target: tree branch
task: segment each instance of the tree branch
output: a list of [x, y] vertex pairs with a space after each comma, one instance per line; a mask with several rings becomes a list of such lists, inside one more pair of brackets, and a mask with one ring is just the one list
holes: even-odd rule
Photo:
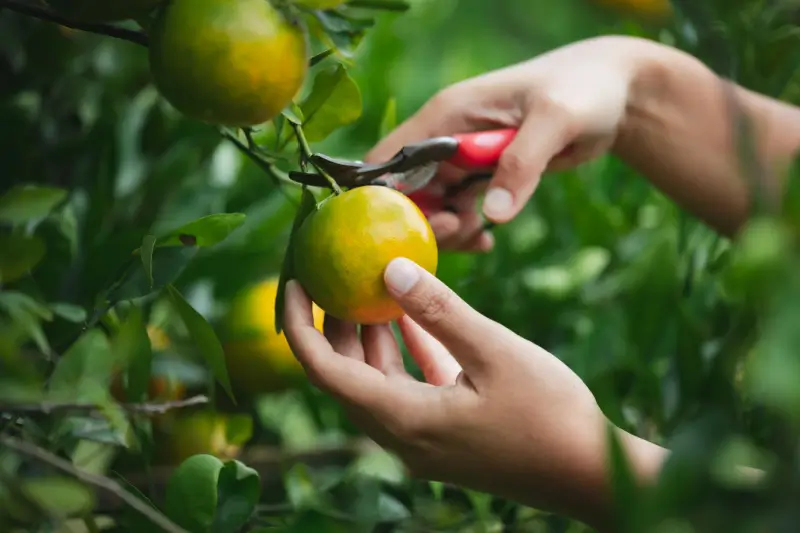
[[[54, 412], [73, 411], [94, 413], [102, 410], [98, 404], [92, 403], [66, 403], [40, 402], [42, 403], [13, 404], [0, 404], [0, 412], [16, 414], [49, 414]], [[141, 403], [119, 404], [122, 409], [131, 413], [150, 415], [158, 415], [163, 414], [170, 410], [189, 407], [208, 403], [209, 399], [201, 394], [187, 399], [160, 403]]]
[[51, 9], [22, 0], [0, 0], [0, 7], [27, 16], [62, 25], [70, 28], [103, 35], [135, 43], [144, 46], [148, 46], [148, 37], [144, 32], [120, 27], [112, 24], [94, 23], [89, 23], [72, 20], [59, 14]]
[[75, 468], [71, 463], [31, 443], [10, 437], [0, 437], [0, 445], [7, 447], [27, 456], [38, 460], [73, 476], [83, 482], [104, 490], [113, 494], [132, 508], [137, 511], [163, 530], [169, 533], [189, 533], [160, 512], [126, 490], [118, 483], [112, 479]]

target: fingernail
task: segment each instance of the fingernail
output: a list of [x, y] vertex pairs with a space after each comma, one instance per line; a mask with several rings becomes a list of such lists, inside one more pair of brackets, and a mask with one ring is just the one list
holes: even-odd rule
[[384, 276], [386, 284], [391, 291], [399, 295], [405, 294], [416, 284], [419, 279], [418, 267], [411, 261], [405, 258], [398, 258], [391, 261], [387, 267]]
[[497, 218], [502, 217], [508, 213], [513, 206], [513, 198], [510, 192], [501, 188], [491, 188], [486, 195], [483, 204], [483, 211], [486, 216], [492, 218]]

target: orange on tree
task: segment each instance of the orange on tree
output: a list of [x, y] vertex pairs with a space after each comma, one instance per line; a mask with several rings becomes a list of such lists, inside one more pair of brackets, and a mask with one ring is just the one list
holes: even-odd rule
[[88, 22], [106, 22], [122, 20], [145, 15], [166, 0], [47, 0], [47, 3], [57, 11], [73, 19]]
[[[279, 279], [273, 276], [241, 291], [232, 301], [222, 324], [226, 362], [234, 394], [243, 393], [253, 395], [284, 390], [300, 383], [305, 377], [302, 367], [293, 354], [283, 333], [278, 334], [275, 327], [275, 305]], [[325, 313], [315, 305], [313, 310], [315, 324], [321, 331]]]
[[300, 90], [308, 70], [309, 47], [306, 33], [298, 21], [291, 21], [267, 0], [171, 0], [159, 12], [150, 29], [149, 61], [153, 80], [161, 95], [183, 114], [205, 122], [230, 126], [251, 126], [269, 121], [282, 111]]
[[302, 223], [296, 235], [293, 260], [296, 279], [305, 289], [313, 301], [327, 313], [342, 320], [360, 324], [377, 324], [390, 322], [402, 316], [403, 311], [387, 292], [383, 277], [385, 268], [396, 257], [406, 257], [435, 275], [438, 262], [438, 249], [434, 234], [425, 216], [414, 202], [402, 193], [387, 187], [370, 185], [355, 188], [341, 194], [328, 197]]
[[228, 415], [209, 410], [200, 410], [196, 411], [174, 411], [173, 416], [154, 427], [154, 439], [157, 461], [163, 464], [178, 464], [190, 456], [198, 454], [209, 454], [225, 460], [237, 457], [245, 443], [250, 438], [252, 430], [252, 422], [245, 432], [230, 431], [234, 420], [242, 419], [241, 415]]

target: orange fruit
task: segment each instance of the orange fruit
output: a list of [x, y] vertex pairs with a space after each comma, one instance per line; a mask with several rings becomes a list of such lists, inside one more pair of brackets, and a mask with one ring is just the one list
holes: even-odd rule
[[[293, 354], [284, 334], [275, 332], [275, 304], [279, 279], [275, 277], [271, 277], [242, 291], [234, 298], [222, 324], [224, 331], [222, 335], [227, 366], [233, 390], [237, 394], [241, 392], [252, 395], [278, 391], [293, 387], [306, 378], [302, 367]], [[319, 307], [313, 306], [314, 320], [318, 329], [322, 330], [324, 314]]]
[[314, 301], [327, 313], [342, 320], [360, 324], [377, 324], [389, 322], [403, 316], [403, 311], [387, 292], [383, 277], [385, 268], [396, 257], [406, 257], [435, 275], [438, 262], [438, 249], [434, 234], [426, 218], [415, 203], [404, 194], [384, 186], [363, 186], [327, 198], [304, 221], [297, 232], [293, 258], [296, 278]]
[[150, 30], [149, 60], [153, 80], [161, 95], [183, 114], [205, 122], [233, 126], [251, 126], [269, 121], [282, 111], [300, 90], [307, 74], [309, 49], [305, 30], [296, 22], [291, 22], [267, 0], [171, 0], [158, 14]]
[[52, 6], [55, 10], [73, 19], [88, 22], [109, 22], [133, 18], [144, 15], [151, 11], [165, 0], [48, 0], [48, 4]]
[[244, 445], [252, 435], [252, 419], [247, 415], [228, 415], [208, 410], [188, 411], [174, 411], [173, 417], [154, 427], [154, 440], [158, 462], [165, 464], [178, 464], [192, 455], [201, 454], [209, 454], [224, 460], [235, 458], [239, 455]]

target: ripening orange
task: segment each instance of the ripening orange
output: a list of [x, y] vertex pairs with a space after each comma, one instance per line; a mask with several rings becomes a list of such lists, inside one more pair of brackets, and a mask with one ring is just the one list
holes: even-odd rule
[[328, 314], [340, 319], [359, 324], [381, 324], [395, 320], [403, 315], [403, 311], [387, 292], [383, 276], [385, 269], [393, 259], [404, 256], [435, 275], [438, 263], [438, 249], [434, 234], [426, 218], [414, 202], [402, 193], [384, 186], [363, 186], [327, 198], [305, 220], [297, 232], [293, 256], [295, 276], [314, 302]]

